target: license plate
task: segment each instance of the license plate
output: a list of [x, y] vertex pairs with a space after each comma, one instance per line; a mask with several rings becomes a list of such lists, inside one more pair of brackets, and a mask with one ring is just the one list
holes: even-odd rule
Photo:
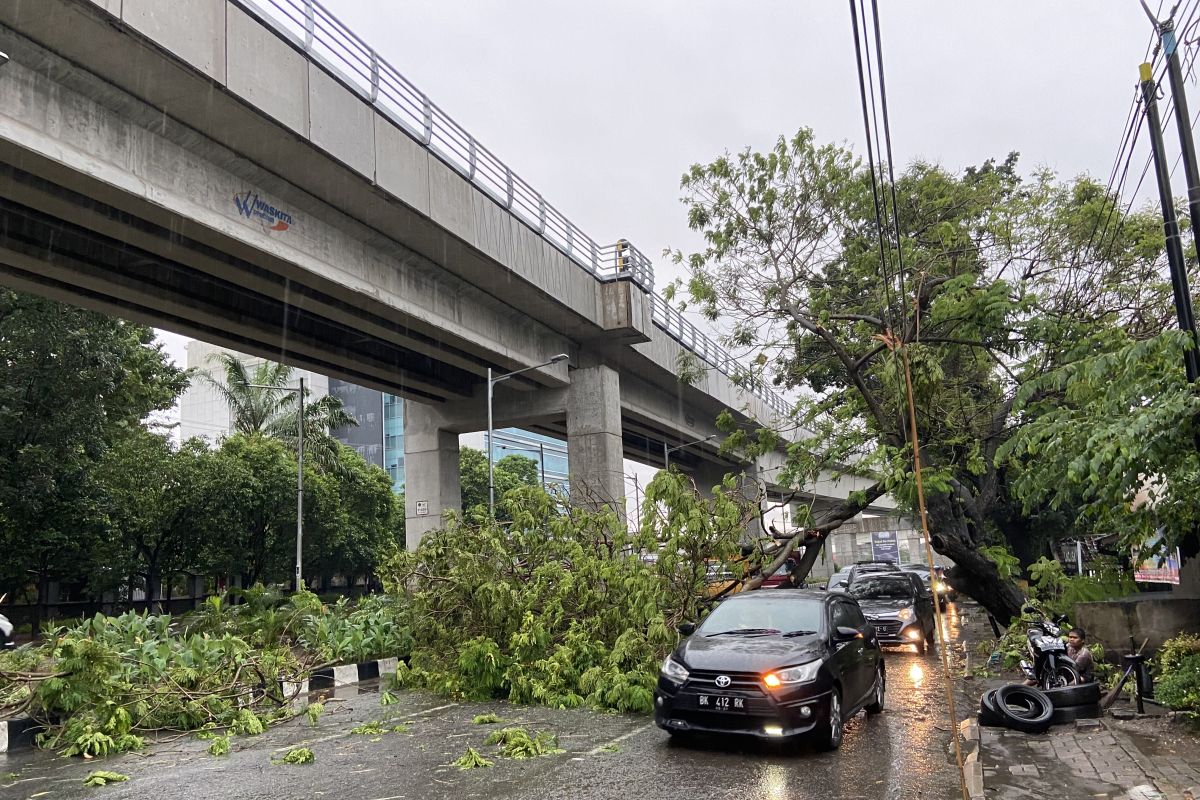
[[698, 708], [705, 710], [711, 710], [719, 712], [744, 712], [746, 709], [745, 702], [745, 698], [741, 697], [718, 695], [708, 695], [702, 694], [698, 696]]

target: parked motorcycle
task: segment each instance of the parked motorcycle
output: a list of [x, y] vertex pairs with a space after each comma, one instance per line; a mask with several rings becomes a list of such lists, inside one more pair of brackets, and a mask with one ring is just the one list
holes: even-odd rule
[[[1061, 616], [1052, 621], [1044, 619], [1033, 622], [1027, 632], [1027, 649], [1032, 661], [1022, 660], [1019, 665], [1028, 679], [1044, 690], [1080, 684], [1082, 680], [1074, 661], [1066, 654], [1066, 645], [1062, 638], [1062, 630], [1060, 626], [1068, 618]], [[1027, 607], [1022, 610], [1028, 614], [1038, 614], [1037, 610], [1032, 607]]]
[[0, 648], [8, 649], [15, 647], [15, 643], [12, 638], [13, 626], [6, 616], [0, 614]]
[[[5, 615], [0, 614], [0, 648], [8, 649], [16, 647], [13, 638], [13, 633], [14, 627]], [[7, 598], [7, 594], [0, 595], [0, 602]]]

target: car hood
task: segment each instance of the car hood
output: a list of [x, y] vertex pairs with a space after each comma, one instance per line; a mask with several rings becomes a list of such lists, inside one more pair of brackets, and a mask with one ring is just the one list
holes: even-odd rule
[[702, 634], [696, 634], [681, 643], [675, 654], [689, 669], [739, 672], [744, 671], [763, 671], [806, 662], [819, 657], [821, 653], [820, 640], [816, 634], [786, 638], [777, 635], [724, 635], [707, 637]]
[[914, 603], [913, 599], [859, 599], [858, 603], [864, 614], [868, 616], [880, 616], [891, 615], [901, 609], [913, 607]]

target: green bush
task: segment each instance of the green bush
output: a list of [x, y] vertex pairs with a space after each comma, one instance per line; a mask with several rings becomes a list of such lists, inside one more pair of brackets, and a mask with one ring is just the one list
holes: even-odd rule
[[1200, 635], [1182, 634], [1165, 642], [1157, 654], [1154, 666], [1157, 675], [1155, 693], [1158, 700], [1173, 709], [1186, 712], [1194, 719], [1200, 718]]
[[1184, 711], [1194, 716], [1200, 715], [1200, 653], [1184, 657], [1172, 671], [1165, 673], [1156, 683], [1156, 698], [1172, 709]]

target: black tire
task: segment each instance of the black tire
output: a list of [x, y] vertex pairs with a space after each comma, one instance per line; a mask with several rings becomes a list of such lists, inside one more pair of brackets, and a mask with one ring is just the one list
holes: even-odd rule
[[835, 687], [830, 693], [826, 711], [825, 717], [813, 730], [815, 748], [822, 751], [833, 751], [839, 749], [844, 736], [844, 719], [839, 690]]
[[927, 651], [927, 645], [924, 637], [917, 639], [914, 643], [917, 654], [924, 655]]
[[881, 661], [876, 670], [875, 684], [873, 686], [873, 701], [864, 707], [868, 715], [876, 715], [882, 712], [885, 704], [886, 686], [886, 675]]
[[1073, 661], [1065, 657], [1054, 657], [1044, 675], [1040, 677], [1041, 689], [1043, 690], [1080, 685], [1082, 679]]
[[995, 694], [996, 690], [992, 689], [983, 694], [980, 701], [980, 707], [978, 718], [980, 725], [987, 727], [1004, 727], [1004, 719], [999, 713], [996, 707], [995, 700]]
[[1052, 725], [1071, 723], [1078, 719], [1097, 719], [1103, 714], [1099, 702], [1088, 704], [1055, 708], [1051, 720]]
[[1050, 726], [1054, 708], [1050, 699], [1038, 689], [1018, 684], [1009, 684], [997, 690], [995, 697], [995, 707], [1002, 718], [1006, 727], [1026, 733], [1042, 733]]
[[1043, 691], [1050, 699], [1055, 709], [1083, 706], [1099, 703], [1101, 696], [1099, 684], [1095, 682], [1088, 682], [1083, 684], [1054, 688]]

